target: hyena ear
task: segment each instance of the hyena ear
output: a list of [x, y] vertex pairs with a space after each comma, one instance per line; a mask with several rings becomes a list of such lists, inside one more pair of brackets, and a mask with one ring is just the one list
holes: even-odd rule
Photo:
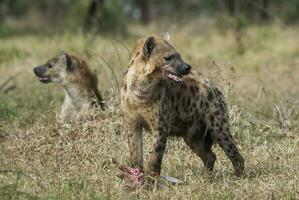
[[161, 33], [160, 37], [165, 40], [168, 41], [170, 40], [170, 36], [168, 32], [166, 32], [162, 34]]
[[145, 58], [148, 59], [153, 51], [156, 45], [156, 41], [155, 41], [154, 37], [150, 36], [152, 37], [147, 38], [147, 40], [145, 42], [143, 49], [143, 53]]
[[66, 53], [64, 52], [63, 54], [66, 66], [66, 69], [70, 71], [72, 71], [74, 69], [74, 65], [73, 65], [71, 57]]

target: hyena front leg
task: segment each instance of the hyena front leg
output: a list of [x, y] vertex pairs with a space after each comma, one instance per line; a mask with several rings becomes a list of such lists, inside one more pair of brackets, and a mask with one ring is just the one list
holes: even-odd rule
[[168, 133], [166, 128], [164, 127], [159, 127], [155, 128], [152, 128], [153, 133], [154, 137], [153, 144], [150, 161], [149, 163], [148, 170], [150, 175], [156, 176], [160, 175], [161, 170], [161, 166], [163, 157], [165, 151], [167, 139], [167, 135]]
[[63, 122], [67, 120], [68, 117], [72, 116], [72, 112], [76, 109], [75, 108], [73, 104], [71, 99], [67, 93], [65, 96], [65, 97], [64, 101], [62, 105], [60, 114], [59, 115], [59, 120]]
[[137, 167], [143, 168], [143, 147], [142, 128], [142, 124], [138, 118], [137, 117], [133, 118], [130, 118], [126, 116], [124, 116], [123, 130], [126, 135], [127, 135], [129, 148], [130, 150], [130, 155], [131, 165], [134, 167], [139, 166]]

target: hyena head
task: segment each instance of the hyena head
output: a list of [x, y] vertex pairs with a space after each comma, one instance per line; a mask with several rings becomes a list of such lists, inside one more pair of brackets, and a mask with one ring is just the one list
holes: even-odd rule
[[57, 82], [63, 82], [68, 73], [72, 73], [74, 70], [75, 65], [72, 63], [72, 59], [71, 58], [67, 53], [64, 52], [59, 55], [50, 59], [44, 64], [34, 68], [33, 70], [35, 74], [42, 83]]
[[149, 77], [156, 79], [170, 79], [176, 81], [182, 81], [182, 76], [186, 75], [191, 71], [191, 66], [184, 61], [181, 56], [176, 50], [169, 42], [169, 36], [168, 34], [161, 36], [154, 35], [143, 38], [138, 40], [133, 51], [130, 63], [130, 67], [138, 74], [142, 74]]

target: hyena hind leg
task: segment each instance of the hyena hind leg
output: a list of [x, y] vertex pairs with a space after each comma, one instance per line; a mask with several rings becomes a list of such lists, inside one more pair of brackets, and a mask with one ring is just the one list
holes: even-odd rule
[[217, 142], [223, 150], [227, 156], [231, 161], [235, 170], [235, 175], [238, 177], [240, 177], [243, 173], [245, 167], [244, 164], [244, 160], [242, 156], [241, 156], [237, 147], [230, 133], [225, 131], [221, 133], [219, 137], [219, 134], [218, 137], [214, 137], [217, 139]]
[[208, 132], [205, 138], [197, 138], [195, 137], [190, 140], [187, 140], [185, 139], [186, 144], [190, 147], [193, 152], [200, 157], [203, 162], [205, 167], [208, 171], [212, 171], [216, 160], [216, 155], [212, 152], [211, 148], [213, 144], [213, 141], [210, 134]]

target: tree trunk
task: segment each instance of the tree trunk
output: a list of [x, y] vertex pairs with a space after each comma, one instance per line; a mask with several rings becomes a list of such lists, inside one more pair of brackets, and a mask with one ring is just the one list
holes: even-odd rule
[[235, 37], [237, 46], [237, 50], [239, 54], [243, 54], [245, 50], [244, 48], [243, 41], [243, 34], [244, 34], [242, 29], [243, 29], [241, 20], [240, 11], [240, 0], [234, 0], [234, 16], [236, 21], [235, 30]]
[[262, 0], [262, 6], [261, 15], [260, 13], [261, 18], [263, 21], [267, 21], [270, 20], [271, 16], [270, 18], [268, 11], [269, 11], [269, 7], [270, 3], [269, 5], [269, 0]]
[[144, 23], [148, 23], [150, 19], [149, 1], [147, 0], [135, 0], [136, 5], [137, 5], [141, 12], [141, 21]]
[[91, 0], [88, 7], [85, 23], [85, 26], [87, 29], [92, 27], [92, 26], [100, 24], [99, 19], [100, 21], [101, 9], [101, 8], [104, 2], [104, 0]]
[[234, 16], [235, 14], [235, 12], [236, 0], [224, 0], [224, 3], [228, 13], [230, 16]]

